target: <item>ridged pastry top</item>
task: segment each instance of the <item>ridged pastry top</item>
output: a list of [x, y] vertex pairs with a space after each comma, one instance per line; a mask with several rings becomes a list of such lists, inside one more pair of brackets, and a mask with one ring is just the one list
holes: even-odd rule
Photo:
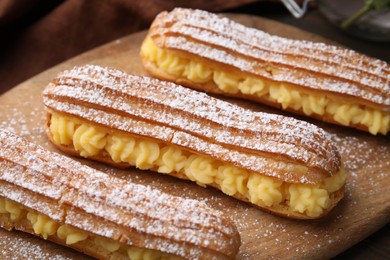
[[257, 29], [249, 28], [214, 14], [199, 10], [177, 8], [170, 12], [164, 12], [158, 15], [151, 27], [149, 33], [156, 45], [161, 48], [181, 51], [189, 55], [196, 55], [218, 63], [230, 65], [242, 70], [271, 80], [290, 83], [318, 91], [326, 91], [343, 94], [349, 97], [363, 100], [371, 104], [381, 106], [385, 110], [390, 111], [390, 65], [383, 61], [366, 56], [347, 49], [321, 43], [293, 40], [271, 35]]
[[311, 124], [288, 117], [264, 113], [257, 113], [175, 84], [147, 77], [129, 75], [118, 70], [90, 65], [85, 65], [62, 73], [49, 84], [43, 94], [43, 101], [49, 111], [53, 111], [85, 120], [103, 127], [139, 135], [178, 145], [196, 153], [204, 154], [225, 162], [286, 181], [301, 183], [315, 183], [338, 172], [340, 167], [340, 156], [335, 146], [329, 139], [323, 130]]
[[[238, 233], [234, 225], [225, 218], [218, 212], [211, 209], [203, 203], [166, 194], [146, 186], [130, 183], [95, 170], [58, 154], [47, 151], [7, 131], [0, 130], [0, 194], [47, 215], [52, 219], [72, 225], [96, 234], [141, 247], [145, 247], [179, 255], [188, 258], [196, 258], [205, 252], [211, 255], [228, 256], [232, 257], [237, 253], [240, 242]], [[77, 222], [67, 216], [72, 215], [76, 218], [80, 218], [80, 214], [86, 214], [93, 216]], [[105, 221], [103, 225], [96, 226], [97, 219]]]

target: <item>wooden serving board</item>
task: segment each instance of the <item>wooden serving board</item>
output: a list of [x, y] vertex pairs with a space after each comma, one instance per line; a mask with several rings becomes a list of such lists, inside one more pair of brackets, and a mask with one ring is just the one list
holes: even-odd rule
[[[209, 205], [227, 213], [237, 225], [242, 240], [242, 244], [238, 259], [299, 258], [329, 258], [347, 249], [389, 222], [390, 210], [390, 137], [375, 136], [352, 129], [330, 125], [319, 121], [308, 120], [326, 130], [339, 147], [346, 169], [348, 177], [345, 197], [337, 207], [324, 219], [311, 221], [299, 221], [286, 219], [274, 216], [229, 197], [221, 192], [211, 188], [206, 189], [189, 182], [178, 180], [171, 177], [146, 171], [114, 169], [108, 166], [79, 159], [83, 162], [93, 167], [138, 183], [143, 183], [172, 194], [204, 201]], [[88, 63], [114, 67], [135, 74], [146, 74], [139, 57], [140, 45], [147, 32], [140, 32], [115, 41], [74, 58], [46, 71], [14, 88], [0, 97], [0, 127], [11, 130], [51, 150], [55, 150], [44, 134], [44, 110], [41, 101], [41, 91], [59, 71]], [[55, 258], [76, 259], [86, 259], [85, 256], [74, 251], [23, 233], [15, 231], [10, 232], [0, 229], [0, 258], [33, 259]], [[320, 37], [280, 23], [257, 17], [242, 15], [228, 15], [232, 18], [249, 26], [256, 27], [271, 33], [292, 38], [320, 41], [327, 41]], [[250, 102], [226, 99], [254, 110], [278, 113], [282, 112]]]

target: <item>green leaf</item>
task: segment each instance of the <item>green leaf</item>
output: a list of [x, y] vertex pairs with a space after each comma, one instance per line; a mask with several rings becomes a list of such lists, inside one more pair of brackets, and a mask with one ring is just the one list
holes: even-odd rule
[[363, 0], [365, 6], [371, 5], [372, 3], [376, 1], [377, 0]]
[[372, 10], [379, 10], [388, 7], [390, 7], [390, 0], [363, 0], [364, 4], [365, 5], [350, 17], [343, 21], [340, 26], [344, 29], [348, 28], [350, 26], [357, 20], [362, 16]]
[[388, 6], [390, 6], [390, 0], [374, 0], [373, 3], [373, 5], [374, 9], [378, 10], [384, 8]]
[[351, 16], [342, 22], [340, 26], [342, 27], [340, 28], [346, 29], [349, 27], [357, 20], [362, 16], [371, 10], [372, 10], [373, 6], [373, 1], [375, 0], [373, 0], [364, 1], [367, 3], [365, 5]]

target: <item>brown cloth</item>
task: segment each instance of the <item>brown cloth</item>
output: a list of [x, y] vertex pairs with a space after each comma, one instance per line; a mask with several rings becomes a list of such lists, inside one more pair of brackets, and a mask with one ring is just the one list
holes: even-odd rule
[[198, 8], [215, 12], [225, 11], [237, 7], [257, 1], [255, 0], [201, 0], [195, 1], [177, 0], [38, 0], [18, 1], [12, 0], [0, 0], [0, 94], [10, 88], [42, 71], [74, 56], [105, 43], [143, 29], [147, 29], [151, 22], [158, 13], [164, 10], [170, 10], [176, 7]]

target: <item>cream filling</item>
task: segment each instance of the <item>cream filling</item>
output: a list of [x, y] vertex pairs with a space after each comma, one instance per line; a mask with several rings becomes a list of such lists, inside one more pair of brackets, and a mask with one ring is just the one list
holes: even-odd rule
[[51, 114], [50, 129], [54, 142], [58, 145], [71, 145], [84, 157], [91, 157], [103, 152], [109, 155], [114, 162], [119, 163], [124, 162], [141, 169], [152, 169], [164, 174], [177, 173], [183, 174], [189, 179], [202, 186], [211, 185], [217, 185], [226, 194], [231, 196], [238, 195], [246, 198], [252, 203], [261, 207], [268, 207], [287, 206], [290, 211], [302, 213], [310, 217], [320, 216], [330, 205], [331, 199], [331, 193], [337, 191], [344, 185], [346, 176], [342, 168], [338, 173], [316, 185], [292, 183], [286, 183], [276, 178], [265, 176], [255, 172], [246, 170], [214, 159], [210, 157], [195, 154], [174, 145], [160, 143], [146, 138], [136, 137], [130, 134], [126, 135], [113, 134], [84, 123], [78, 123], [56, 114]]
[[162, 259], [164, 260], [173, 259], [183, 259], [181, 257], [151, 249], [146, 249], [127, 245], [113, 240], [95, 235], [93, 237], [91, 234], [79, 229], [66, 224], [60, 223], [46, 216], [26, 207], [21, 204], [0, 196], [0, 214], [10, 214], [10, 219], [13, 221], [22, 221], [25, 219], [29, 221], [32, 227], [34, 234], [40, 236], [46, 240], [50, 236], [55, 236], [66, 243], [66, 245], [73, 245], [89, 239], [100, 249], [113, 257], [116, 255], [117, 259], [146, 260]]
[[[172, 52], [157, 47], [149, 37], [144, 42], [141, 48], [142, 55], [164, 72], [178, 78], [184, 78], [190, 81], [202, 84], [212, 83], [225, 92], [233, 94], [240, 93], [248, 95], [255, 95], [280, 104], [283, 109], [292, 109], [297, 111], [302, 110], [305, 115], [315, 115], [319, 116], [330, 115], [335, 121], [344, 126], [355, 125], [363, 125], [367, 127], [370, 133], [375, 135], [379, 133], [386, 135], [390, 128], [390, 112], [382, 111], [357, 104], [340, 102], [332, 99], [326, 96], [314, 96], [301, 92], [290, 85], [257, 78], [250, 76], [244, 77], [221, 71], [211, 68], [207, 64], [182, 57]], [[274, 69], [270, 67], [267, 71], [270, 73], [279, 73]]]

